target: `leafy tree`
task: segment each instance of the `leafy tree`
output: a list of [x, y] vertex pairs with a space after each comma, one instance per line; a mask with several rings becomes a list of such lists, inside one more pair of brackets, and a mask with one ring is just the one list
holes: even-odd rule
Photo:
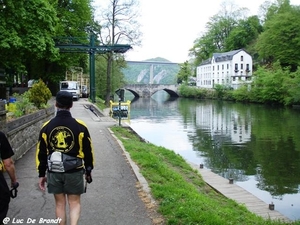
[[237, 26], [232, 29], [232, 30], [226, 39], [225, 44], [226, 48], [225, 49], [226, 51], [230, 51], [234, 49], [239, 49], [243, 48], [245, 49], [253, 43], [255, 43], [256, 40], [258, 36], [262, 31], [262, 27], [257, 16], [251, 16], [251, 17], [239, 21]]
[[[100, 38], [102, 43], [107, 45], [126, 44], [134, 44], [138, 45], [140, 42], [140, 38], [141, 34], [139, 31], [139, 24], [136, 20], [138, 16], [136, 8], [138, 6], [138, 2], [135, 0], [110, 0], [109, 8], [102, 11], [102, 18], [100, 22], [101, 27], [100, 34]], [[113, 87], [112, 77], [116, 76], [114, 68], [114, 64], [115, 58], [119, 58], [122, 56], [114, 56], [117, 54], [113, 52], [108, 52], [105, 56], [107, 62], [106, 77], [106, 88], [105, 102], [108, 106], [113, 89], [118, 87]], [[119, 64], [115, 64], [118, 66]]]
[[298, 69], [298, 70], [294, 72], [289, 74], [289, 76], [285, 77], [285, 79], [283, 85], [283, 89], [286, 90], [286, 94], [284, 96], [284, 104], [287, 105], [292, 105], [294, 104], [299, 105], [300, 103], [300, 69]]
[[286, 95], [286, 91], [283, 86], [283, 84], [285, 80], [289, 75], [289, 71], [286, 69], [282, 69], [279, 63], [280, 62], [275, 62], [272, 68], [263, 67], [259, 67], [257, 71], [255, 72], [251, 90], [254, 101], [263, 103], [276, 104], [284, 104], [284, 96]]
[[223, 2], [221, 5], [222, 10], [217, 14], [210, 18], [209, 22], [206, 25], [206, 31], [200, 38], [196, 39], [192, 48], [189, 53], [190, 56], [194, 56], [196, 58], [195, 65], [199, 65], [202, 61], [207, 59], [211, 57], [214, 52], [222, 52], [226, 51], [226, 41], [229, 36], [231, 32], [237, 25], [239, 20], [244, 17], [246, 10], [245, 8], [237, 8], [237, 6], [230, 2]]
[[195, 57], [194, 61], [194, 65], [198, 65], [202, 63], [201, 62], [211, 57], [213, 53], [217, 51], [213, 41], [213, 37], [209, 33], [205, 33], [199, 38], [195, 40], [194, 45], [189, 51], [189, 56], [193, 57], [194, 56]]
[[54, 46], [58, 36], [69, 37], [81, 37], [85, 44], [88, 40], [88, 33], [86, 28], [92, 23], [92, 8], [89, 0], [76, 0], [72, 1], [58, 0], [21, 0], [17, 1], [11, 0], [6, 0], [0, 3], [0, 68], [6, 69], [6, 73], [17, 75], [15, 78], [26, 76], [27, 80], [42, 78], [55, 84], [64, 77], [66, 68], [73, 66], [87, 67], [87, 54], [71, 54], [69, 53], [59, 54], [59, 49]]
[[284, 1], [279, 7], [276, 14], [273, 12], [275, 8], [272, 8], [272, 16], [269, 16], [270, 19], [267, 20], [264, 25], [264, 32], [259, 36], [256, 47], [260, 57], [263, 62], [268, 63], [273, 63], [279, 61], [282, 67], [290, 67], [291, 71], [295, 71], [300, 61], [300, 56], [295, 49], [300, 49], [300, 28], [298, 22], [300, 19], [300, 7], [290, 6], [288, 1]]
[[55, 27], [57, 23], [56, 13], [52, 5], [46, 0], [35, 0], [21, 1], [7, 0], [2, 3], [0, 7], [0, 48], [1, 52], [0, 59], [0, 67], [7, 69], [7, 68], [11, 68], [17, 71], [26, 71], [26, 62], [30, 60], [45, 58], [49, 60], [56, 60], [58, 51], [54, 47], [54, 43], [52, 37], [55, 32]]
[[[72, 1], [60, 0], [52, 0], [54, 9], [55, 8], [58, 21], [53, 38], [55, 38], [55, 42], [59, 42], [62, 44], [70, 44], [89, 45], [89, 36], [92, 31], [95, 24], [93, 21], [93, 10], [90, 0], [76, 0]], [[75, 51], [71, 53], [65, 53], [67, 52], [60, 53], [58, 59], [54, 62], [50, 62], [47, 60], [42, 60], [38, 63], [44, 70], [40, 72], [44, 80], [49, 80], [56, 85], [60, 80], [64, 79], [66, 69], [74, 66], [83, 68], [86, 73], [88, 66], [88, 54], [80, 53]], [[39, 78], [37, 72], [35, 78]], [[40, 69], [37, 70], [39, 73]]]
[[177, 75], [177, 83], [181, 83], [183, 82], [187, 84], [188, 82], [188, 78], [191, 77], [192, 73], [192, 70], [190, 64], [189, 65], [188, 61], [185, 61], [184, 63], [180, 65], [180, 69]]

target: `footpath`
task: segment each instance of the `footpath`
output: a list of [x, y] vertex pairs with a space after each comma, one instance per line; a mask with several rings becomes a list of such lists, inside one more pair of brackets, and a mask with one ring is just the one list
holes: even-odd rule
[[[90, 102], [80, 98], [79, 102], [75, 101], [71, 110], [73, 117], [83, 120], [88, 126], [94, 147], [95, 159], [95, 168], [92, 172], [93, 182], [87, 185], [87, 192], [81, 196], [81, 215], [79, 224], [84, 225], [148, 225], [153, 224], [152, 220], [153, 214], [146, 206], [145, 202], [150, 200], [142, 189], [138, 178], [139, 174], [132, 166], [123, 149], [110, 132], [109, 127], [118, 125], [116, 121], [109, 117], [99, 117], [89, 109]], [[7, 224], [57, 224], [55, 220], [55, 205], [53, 195], [39, 190], [38, 185], [38, 176], [35, 165], [35, 149], [30, 149], [23, 157], [15, 162], [18, 180], [20, 184], [17, 198], [11, 200], [8, 216], [10, 220]]]

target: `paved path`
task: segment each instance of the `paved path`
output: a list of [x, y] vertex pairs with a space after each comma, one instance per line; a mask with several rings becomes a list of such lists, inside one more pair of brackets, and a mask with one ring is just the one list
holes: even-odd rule
[[[84, 106], [89, 103], [82, 100], [75, 102], [71, 112], [74, 117], [83, 120], [88, 126], [92, 139], [95, 152], [95, 168], [92, 173], [93, 177], [93, 182], [87, 186], [87, 193], [82, 195], [82, 211], [79, 224], [86, 225], [150, 225], [152, 222], [144, 203], [139, 196], [139, 189], [136, 187], [137, 183], [137, 178], [130, 165], [126, 159], [123, 151], [119, 144], [112, 136], [108, 128], [116, 124], [116, 122], [110, 118], [106, 117], [102, 118], [97, 117], [88, 109]], [[35, 149], [31, 149], [19, 160], [16, 163], [17, 174], [20, 185], [17, 198], [11, 200], [10, 209], [8, 213], [9, 217], [22, 224], [41, 224], [39, 219], [55, 219], [54, 202], [53, 195], [41, 192], [38, 188], [37, 184], [38, 180], [35, 164]], [[8, 224], [13, 224], [12, 221]]]

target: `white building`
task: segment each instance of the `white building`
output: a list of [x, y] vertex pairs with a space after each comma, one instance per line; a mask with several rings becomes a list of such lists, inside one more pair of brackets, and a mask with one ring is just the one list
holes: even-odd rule
[[252, 69], [253, 65], [252, 61], [252, 57], [247, 52], [242, 49], [221, 53], [214, 53], [212, 58], [208, 59], [201, 63], [201, 65], [197, 67], [197, 86], [205, 88], [213, 88], [217, 84], [229, 86], [236, 89], [242, 84], [247, 83], [251, 83]]

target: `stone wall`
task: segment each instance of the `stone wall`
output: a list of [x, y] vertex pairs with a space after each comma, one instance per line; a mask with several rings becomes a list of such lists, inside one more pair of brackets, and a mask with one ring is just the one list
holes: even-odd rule
[[55, 109], [54, 105], [46, 109], [40, 110], [32, 114], [23, 116], [15, 120], [6, 123], [6, 119], [4, 120], [2, 119], [6, 117], [5, 109], [3, 111], [4, 103], [0, 102], [0, 127], [1, 131], [5, 133], [15, 153], [14, 160], [21, 158], [27, 151], [35, 147], [37, 143], [39, 132], [44, 122], [45, 122], [54, 117], [55, 113]]

